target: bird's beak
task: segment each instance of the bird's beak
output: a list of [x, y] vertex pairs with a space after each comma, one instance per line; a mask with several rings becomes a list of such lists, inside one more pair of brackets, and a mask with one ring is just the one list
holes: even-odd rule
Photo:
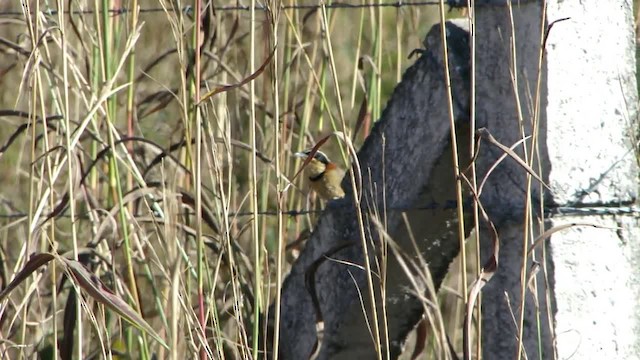
[[294, 156], [300, 158], [304, 159], [308, 157], [308, 155], [302, 152], [301, 152], [294, 153]]

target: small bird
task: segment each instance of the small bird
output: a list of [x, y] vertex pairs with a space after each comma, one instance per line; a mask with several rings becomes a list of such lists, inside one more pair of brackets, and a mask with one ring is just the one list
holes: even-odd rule
[[[326, 200], [330, 200], [342, 198], [345, 194], [342, 188], [341, 183], [345, 175], [345, 171], [329, 160], [329, 158], [322, 151], [317, 151], [314, 155], [312, 159], [304, 169], [310, 183], [311, 188], [322, 198]], [[309, 149], [302, 152], [295, 153], [294, 156], [304, 159], [308, 158], [312, 150]]]

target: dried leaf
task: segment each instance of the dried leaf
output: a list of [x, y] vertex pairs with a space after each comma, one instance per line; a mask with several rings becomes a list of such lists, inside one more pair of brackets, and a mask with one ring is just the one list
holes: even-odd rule
[[18, 272], [13, 280], [9, 284], [7, 287], [0, 292], [0, 301], [4, 300], [5, 297], [21, 283], [31, 275], [35, 271], [41, 266], [46, 264], [55, 258], [53, 254], [47, 253], [40, 253], [38, 254], [33, 254], [29, 259], [23, 268], [23, 269]]
[[117, 313], [135, 327], [142, 331], [146, 332], [163, 346], [168, 349], [168, 345], [164, 341], [142, 317], [123, 300], [119, 297], [111, 292], [102, 282], [98, 277], [88, 271], [83, 265], [76, 261], [64, 258], [60, 258], [74, 278], [79, 286], [90, 296], [100, 303], [104, 305], [108, 308]]
[[[363, 124], [369, 124], [371, 115], [368, 111], [368, 102], [366, 93], [362, 101], [352, 137], [352, 140], [355, 140], [359, 131]], [[369, 129], [367, 125], [365, 128], [365, 132], [364, 136], [367, 137]]]
[[536, 291], [535, 284], [534, 280], [535, 280], [537, 274], [540, 272], [541, 268], [540, 263], [536, 262], [534, 262], [531, 269], [528, 274], [526, 284], [527, 282], [527, 288], [531, 294], [535, 304], [537, 310], [539, 308], [539, 304], [538, 295]]
[[586, 223], [570, 223], [556, 226], [546, 231], [537, 237], [527, 251], [527, 256], [531, 255], [532, 251], [539, 246], [547, 239], [556, 232], [564, 230], [572, 227], [576, 227], [580, 226], [597, 228], [604, 229], [610, 229], [612, 228]]
[[250, 82], [255, 79], [261, 74], [263, 73], [267, 66], [271, 61], [275, 53], [275, 46], [274, 48], [269, 56], [261, 66], [253, 73], [248, 77], [236, 84], [224, 85], [215, 89], [208, 93], [203, 96], [198, 103], [199, 104], [205, 101], [211, 97], [223, 92], [225, 92], [242, 86]]
[[333, 135], [331, 134], [324, 137], [314, 145], [314, 146], [309, 153], [307, 157], [303, 163], [301, 167], [291, 180], [292, 183], [297, 177], [312, 160], [314, 156], [322, 145], [328, 141], [328, 139]]
[[495, 139], [486, 128], [477, 129], [477, 133], [484, 139], [488, 141], [493, 145], [497, 147], [507, 154], [513, 159], [522, 167], [532, 176], [537, 180], [545, 187], [550, 190], [550, 188], [535, 171], [510, 148], [502, 144]]

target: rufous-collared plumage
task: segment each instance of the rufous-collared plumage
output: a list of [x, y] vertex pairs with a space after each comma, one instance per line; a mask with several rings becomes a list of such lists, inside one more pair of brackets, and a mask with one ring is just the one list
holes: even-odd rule
[[[322, 198], [326, 200], [331, 200], [344, 197], [345, 193], [341, 185], [342, 180], [346, 172], [334, 163], [330, 161], [328, 157], [322, 151], [317, 151], [314, 155], [312, 159], [305, 168], [305, 172], [311, 188]], [[296, 153], [295, 156], [305, 159], [307, 159], [312, 150], [304, 150], [306, 151]]]

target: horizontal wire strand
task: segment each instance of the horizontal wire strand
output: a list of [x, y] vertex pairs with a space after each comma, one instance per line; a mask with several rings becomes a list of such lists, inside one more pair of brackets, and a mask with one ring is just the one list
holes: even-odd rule
[[[305, 5], [283, 5], [280, 9], [287, 10], [291, 9], [314, 10], [323, 8], [332, 9], [352, 9], [394, 7], [392, 8], [412, 7], [438, 5], [440, 1], [434, 0], [424, 0], [422, 1], [399, 1], [384, 3], [363, 3], [359, 4], [341, 3], [337, 3], [322, 5], [317, 4]], [[215, 6], [213, 10], [222, 12], [229, 11], [251, 11], [251, 6], [234, 5], [232, 6]], [[102, 13], [102, 10], [66, 10], [62, 13], [68, 15], [93, 15], [97, 13]], [[133, 10], [129, 8], [114, 8], [107, 11], [113, 15], [129, 14]], [[165, 12], [165, 8], [158, 7], [152, 8], [141, 8], [138, 13], [154, 13]], [[185, 6], [179, 10], [175, 9], [167, 9], [167, 11], [172, 12], [180, 11], [187, 15], [193, 15], [194, 13], [192, 6]], [[0, 16], [21, 16], [24, 14], [20, 11], [0, 11]], [[58, 15], [59, 11], [52, 9], [46, 9], [39, 12], [48, 15]], [[261, 11], [266, 11], [269, 7], [262, 5], [257, 5], [254, 10]]]

